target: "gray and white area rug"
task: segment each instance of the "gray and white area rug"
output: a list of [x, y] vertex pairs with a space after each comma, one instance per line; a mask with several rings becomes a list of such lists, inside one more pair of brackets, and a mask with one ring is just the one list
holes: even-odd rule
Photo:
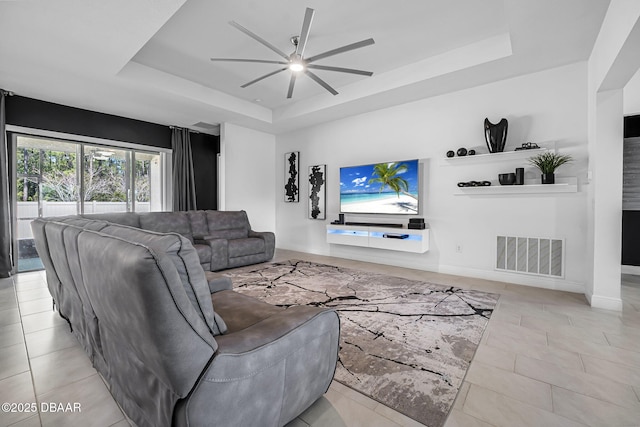
[[346, 268], [295, 260], [239, 268], [225, 273], [232, 278], [235, 290], [278, 306], [307, 305], [334, 308], [339, 314], [341, 321], [339, 360], [335, 376], [336, 380], [430, 427], [443, 426], [491, 314], [498, 300], [499, 295], [389, 276]]

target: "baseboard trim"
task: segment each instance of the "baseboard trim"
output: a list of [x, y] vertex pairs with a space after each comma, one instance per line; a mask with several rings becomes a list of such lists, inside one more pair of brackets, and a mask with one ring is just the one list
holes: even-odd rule
[[623, 305], [622, 300], [619, 298], [606, 297], [597, 295], [586, 294], [587, 298], [592, 308], [596, 308], [609, 310], [616, 311], [622, 311]]
[[640, 266], [623, 265], [622, 264], [621, 269], [622, 274], [639, 275], [640, 275]]
[[[380, 250], [371, 250], [365, 255], [356, 251], [345, 250], [339, 245], [333, 245], [329, 253], [318, 253], [316, 254], [394, 266], [418, 270], [428, 271], [494, 281], [539, 288], [584, 294], [586, 290], [584, 284], [555, 278], [529, 275], [512, 273], [504, 271], [478, 269], [448, 265], [436, 265], [424, 263], [418, 263], [416, 258], [420, 258], [420, 254], [414, 257], [410, 256], [400, 259], [390, 259], [384, 256], [388, 251]], [[306, 249], [285, 248], [291, 250], [297, 250], [303, 252], [310, 252]]]
[[562, 279], [512, 273], [505, 271], [485, 270], [443, 265], [438, 267], [438, 272], [448, 274], [458, 275], [502, 282], [513, 284], [575, 293], [585, 294], [585, 288], [584, 284], [569, 281]]

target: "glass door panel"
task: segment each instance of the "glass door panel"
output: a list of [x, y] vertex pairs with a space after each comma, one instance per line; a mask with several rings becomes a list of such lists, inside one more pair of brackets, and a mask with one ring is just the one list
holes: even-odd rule
[[159, 153], [151, 153], [136, 151], [133, 154], [135, 163], [133, 178], [135, 191], [134, 204], [134, 210], [137, 212], [143, 212], [158, 211], [162, 210], [162, 198], [161, 161]]
[[39, 187], [37, 178], [25, 178], [17, 179], [17, 195], [18, 199], [16, 213], [16, 224], [17, 248], [18, 260], [17, 258], [18, 272], [42, 269], [43, 267], [35, 247], [30, 226], [31, 221], [41, 216], [39, 212], [40, 205], [39, 200]]
[[78, 184], [76, 162], [78, 148], [76, 144], [56, 140], [18, 135], [16, 139], [16, 230], [18, 262], [17, 263], [18, 271], [27, 271], [43, 268], [36, 251], [30, 226], [30, 222], [37, 217], [78, 214]]
[[83, 208], [84, 213], [126, 212], [131, 211], [130, 184], [130, 151], [119, 149], [85, 145], [84, 150], [83, 175], [83, 191], [84, 195]]

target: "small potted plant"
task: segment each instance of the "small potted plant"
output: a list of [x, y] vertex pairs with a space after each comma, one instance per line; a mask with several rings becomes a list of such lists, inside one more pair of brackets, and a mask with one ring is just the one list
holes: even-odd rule
[[542, 184], [555, 184], [555, 179], [554, 172], [560, 166], [573, 160], [570, 155], [563, 155], [552, 152], [545, 152], [530, 158], [529, 163], [538, 168], [541, 172], [541, 180]]

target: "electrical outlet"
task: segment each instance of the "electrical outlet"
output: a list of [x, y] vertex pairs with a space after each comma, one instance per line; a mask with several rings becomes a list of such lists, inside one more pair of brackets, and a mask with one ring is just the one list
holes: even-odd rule
[[456, 253], [461, 253], [463, 252], [463, 248], [461, 243], [456, 243], [455, 248]]

